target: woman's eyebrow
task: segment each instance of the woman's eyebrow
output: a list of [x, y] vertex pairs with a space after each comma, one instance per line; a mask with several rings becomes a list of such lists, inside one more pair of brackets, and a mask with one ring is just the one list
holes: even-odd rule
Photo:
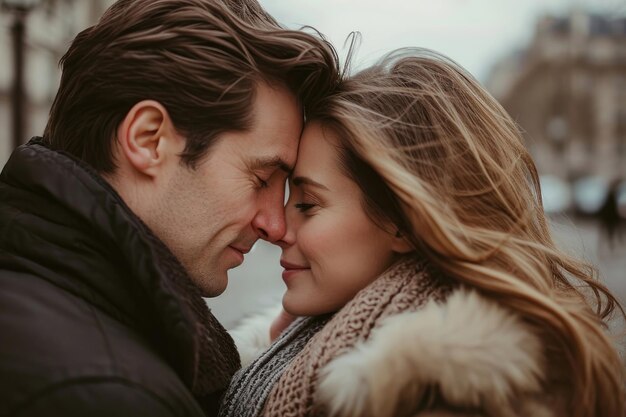
[[315, 181], [307, 177], [301, 176], [297, 176], [292, 179], [292, 181], [295, 186], [299, 186], [304, 184], [320, 188], [326, 190], [330, 190], [326, 186]]

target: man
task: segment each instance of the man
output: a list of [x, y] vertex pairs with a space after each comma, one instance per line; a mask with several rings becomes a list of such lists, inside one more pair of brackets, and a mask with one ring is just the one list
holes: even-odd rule
[[238, 265], [258, 238], [277, 242], [284, 233], [284, 181], [295, 163], [304, 107], [333, 87], [337, 76], [336, 55], [326, 43], [309, 34], [281, 29], [253, 0], [120, 0], [92, 27], [78, 34], [62, 60], [63, 75], [44, 135], [15, 150], [0, 176], [0, 416], [197, 416], [215, 414], [220, 396], [240, 362], [231, 338], [209, 312], [201, 296], [219, 295], [227, 286], [227, 270]]

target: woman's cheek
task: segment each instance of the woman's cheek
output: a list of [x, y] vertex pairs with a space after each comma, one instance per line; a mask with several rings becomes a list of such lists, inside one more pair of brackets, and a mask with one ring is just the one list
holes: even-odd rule
[[328, 261], [327, 257], [331, 255], [336, 247], [336, 228], [333, 228], [332, 225], [319, 219], [312, 218], [306, 225], [302, 227], [298, 236], [299, 240], [298, 244], [302, 253], [310, 264], [323, 264]]

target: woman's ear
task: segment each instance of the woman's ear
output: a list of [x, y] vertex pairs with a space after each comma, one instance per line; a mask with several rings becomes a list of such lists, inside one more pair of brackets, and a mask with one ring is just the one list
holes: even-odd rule
[[123, 120], [118, 129], [119, 156], [125, 158], [132, 167], [138, 172], [150, 176], [154, 176], [166, 157], [169, 147], [167, 143], [176, 139], [171, 137], [174, 131], [171, 127], [171, 120], [166, 109], [159, 103], [153, 100], [143, 100], [134, 105]]
[[391, 247], [394, 252], [401, 254], [405, 254], [411, 252], [415, 249], [406, 237], [402, 231], [398, 229], [392, 239], [392, 245]]

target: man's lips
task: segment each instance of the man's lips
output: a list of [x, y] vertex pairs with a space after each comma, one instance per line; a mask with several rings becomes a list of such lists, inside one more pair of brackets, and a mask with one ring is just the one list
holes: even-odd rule
[[230, 246], [231, 248], [239, 252], [240, 252], [245, 255], [246, 254], [251, 251], [251, 247], [243, 248], [245, 247], [239, 247], [231, 245]]

